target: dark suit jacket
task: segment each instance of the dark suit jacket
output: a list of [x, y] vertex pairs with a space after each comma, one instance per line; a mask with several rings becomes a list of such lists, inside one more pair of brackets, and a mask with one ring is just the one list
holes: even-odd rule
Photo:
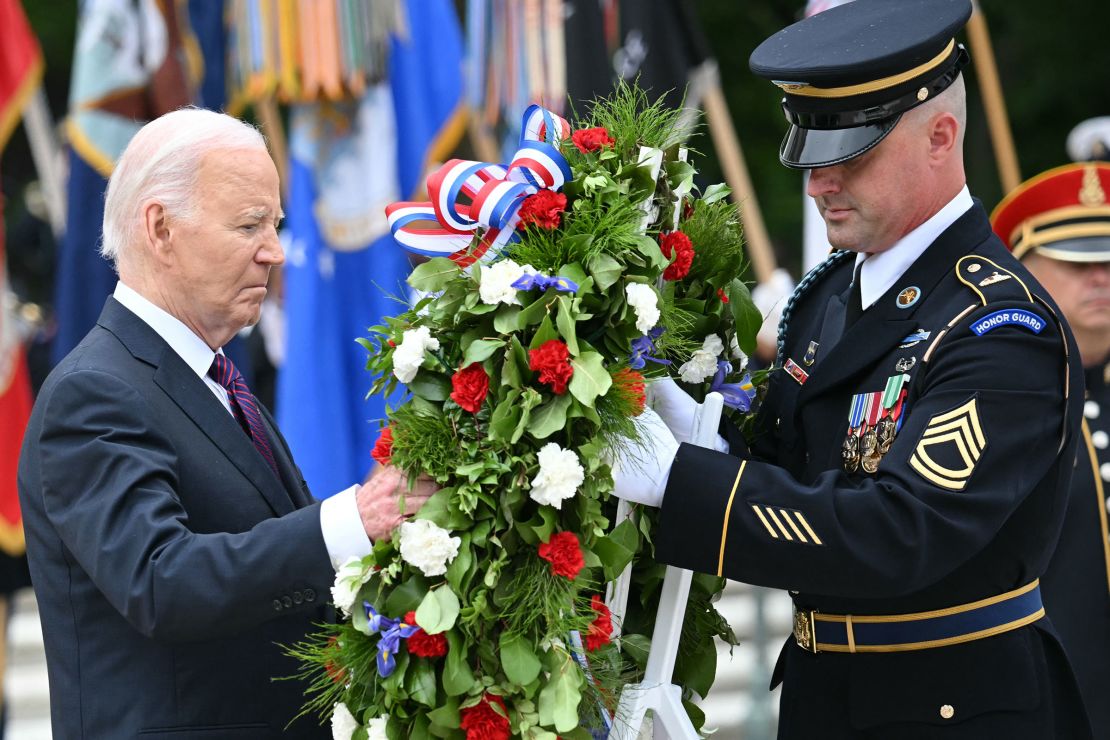
[[[110, 297], [96, 326], [49, 376], [38, 397], [24, 440], [18, 479], [26, 532], [28, 555], [44, 631], [55, 738], [261, 738], [278, 736], [304, 703], [303, 683], [272, 680], [294, 674], [298, 668], [279, 648], [303, 639], [314, 623], [331, 619], [328, 594], [334, 575], [320, 529], [319, 513], [272, 419], [264, 413], [282, 480], [278, 480], [241, 428], [206, 385], [149, 326]], [[289, 728], [289, 737], [329, 737], [315, 720], [300, 719]]]
[[[1002, 594], [1030, 583], [1043, 573], [1061, 527], [1080, 423], [1083, 379], [1077, 351], [1047, 294], [994, 236], [978, 203], [937, 238], [894, 285], [841, 334], [854, 254], [839, 255], [802, 281], [785, 313], [781, 361], [791, 360], [801, 370], [796, 378], [780, 368], [772, 374], [749, 460], [682, 444], [671, 472], [656, 541], [657, 555], [667, 563], [790, 591], [799, 609], [844, 615], [898, 615], [942, 609]], [[909, 651], [812, 654], [790, 640], [775, 674], [783, 680], [781, 738], [1073, 738], [1088, 732], [1071, 673], [1048, 622], [1043, 618], [1031, 625], [969, 642]], [[846, 465], [842, 456], [854, 396], [884, 391], [891, 378], [908, 375], [899, 431], [873, 473]], [[1039, 316], [1036, 327], [1002, 317]]]

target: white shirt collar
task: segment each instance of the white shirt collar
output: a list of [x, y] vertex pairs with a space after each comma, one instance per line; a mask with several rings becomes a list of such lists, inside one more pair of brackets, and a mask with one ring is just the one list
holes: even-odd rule
[[972, 207], [973, 202], [966, 184], [958, 194], [934, 215], [894, 244], [890, 249], [869, 256], [862, 252], [857, 255], [855, 265], [863, 264], [860, 272], [862, 308], [866, 309], [881, 297], [896, 282], [936, 239], [947, 228]]
[[152, 328], [186, 363], [203, 381], [206, 377], [216, 353], [198, 336], [178, 319], [157, 306], [119, 280], [114, 291], [114, 298]]

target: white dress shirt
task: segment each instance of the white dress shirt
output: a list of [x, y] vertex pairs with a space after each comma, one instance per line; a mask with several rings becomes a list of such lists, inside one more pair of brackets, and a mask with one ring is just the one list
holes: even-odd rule
[[973, 202], [966, 184], [953, 199], [929, 219], [894, 244], [890, 249], [870, 255], [864, 252], [857, 254], [855, 265], [861, 265], [860, 272], [861, 305], [865, 310], [889, 290], [940, 234], [972, 207]]
[[[229, 413], [233, 413], [227, 391], [207, 374], [216, 354], [207, 344], [181, 321], [157, 306], [119, 280], [113, 295], [116, 300], [147, 324], [169, 345], [209, 388]], [[370, 553], [372, 546], [361, 521], [355, 497], [358, 485], [352, 486], [322, 501], [320, 508], [320, 522], [324, 541], [333, 564], [336, 568], [351, 557], [361, 557]]]

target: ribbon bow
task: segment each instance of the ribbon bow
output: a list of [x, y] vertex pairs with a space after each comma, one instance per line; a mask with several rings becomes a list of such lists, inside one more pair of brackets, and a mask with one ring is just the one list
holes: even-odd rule
[[390, 676], [396, 667], [395, 655], [399, 652], [401, 639], [407, 639], [417, 632], [420, 628], [414, 625], [409, 625], [401, 620], [387, 617], [377, 612], [369, 602], [364, 601], [363, 605], [365, 609], [368, 621], [368, 634], [380, 633], [377, 649], [377, 669], [382, 678]]
[[[386, 207], [386, 214], [394, 239], [408, 250], [427, 256], [447, 256], [463, 267], [473, 264], [489, 250], [518, 239], [515, 232], [522, 200], [541, 189], [559, 190], [571, 177], [570, 165], [558, 150], [558, 141], [569, 134], [569, 124], [564, 119], [537, 105], [532, 105], [524, 113], [519, 147], [508, 165], [456, 159], [448, 161], [426, 179], [430, 202], [397, 202]], [[484, 229], [480, 242], [470, 249], [473, 238], [479, 228]], [[466, 196], [470, 204], [460, 202], [460, 196]]]
[[739, 383], [725, 384], [724, 379], [732, 370], [731, 364], [724, 360], [718, 360], [718, 369], [711, 383], [710, 390], [721, 393], [725, 405], [745, 413], [750, 410], [752, 401], [755, 397], [756, 392], [749, 373], [745, 373]]

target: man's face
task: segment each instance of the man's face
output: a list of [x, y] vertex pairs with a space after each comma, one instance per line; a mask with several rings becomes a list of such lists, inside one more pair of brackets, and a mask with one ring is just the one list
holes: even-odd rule
[[932, 198], [915, 195], [930, 184], [928, 164], [928, 136], [920, 127], [903, 120], [898, 123], [890, 134], [871, 150], [842, 164], [810, 170], [807, 192], [813, 198], [826, 225], [829, 243], [836, 248], [873, 253], [884, 251], [927, 219], [929, 214], [923, 204], [932, 202]]
[[200, 205], [198, 218], [195, 223], [169, 215], [170, 237], [174, 257], [167, 282], [177, 297], [172, 312], [215, 349], [225, 343], [239, 330], [258, 321], [271, 267], [284, 263], [284, 254], [277, 235], [277, 227], [281, 217], [279, 181], [275, 166], [265, 149], [235, 149], [210, 152], [202, 159], [196, 189]]
[[1085, 263], [1057, 260], [1033, 252], [1024, 258], [1023, 262], [1059, 305], [1067, 320], [1077, 335], [1110, 332], [1110, 262]]

